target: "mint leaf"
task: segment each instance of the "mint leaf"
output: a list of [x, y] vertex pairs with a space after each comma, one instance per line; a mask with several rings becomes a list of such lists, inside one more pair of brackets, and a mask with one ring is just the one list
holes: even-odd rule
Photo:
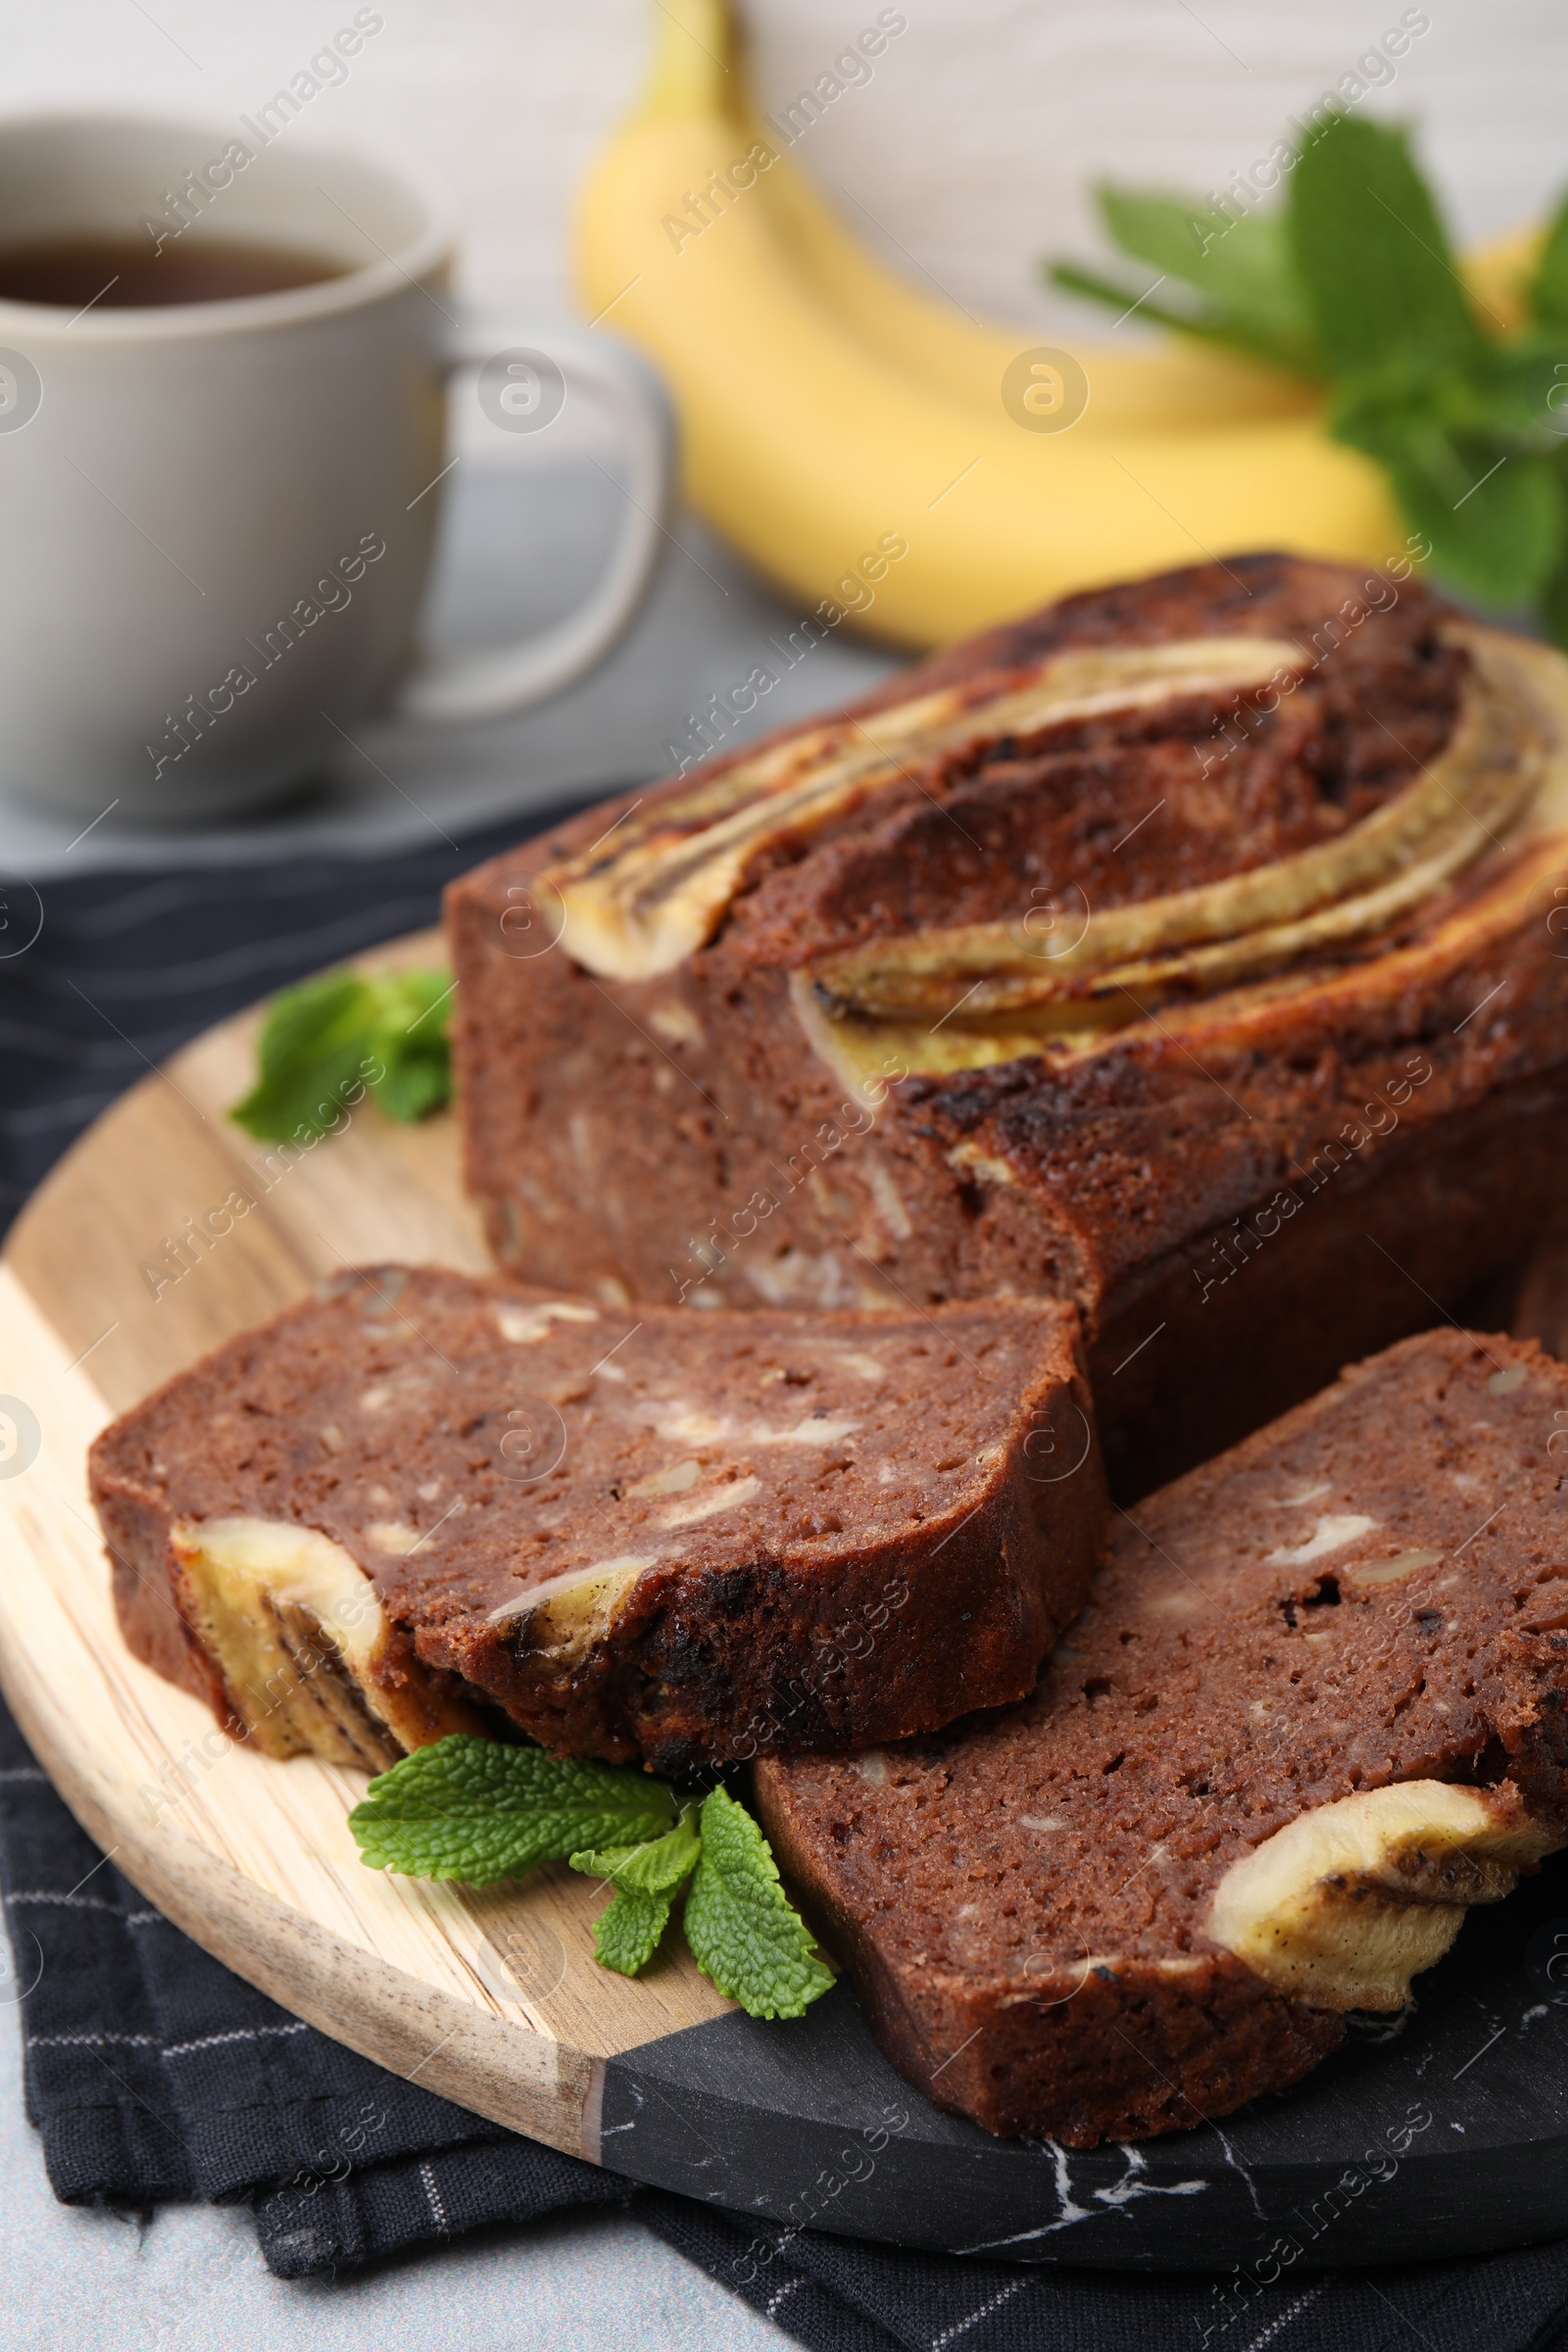
[[1097, 192], [1106, 229], [1122, 250], [1191, 286], [1203, 299], [1191, 323], [1302, 371], [1313, 372], [1316, 361], [1310, 322], [1282, 216], [1254, 214], [1234, 218], [1175, 196], [1104, 186]]
[[385, 1074], [370, 1081], [371, 1096], [389, 1116], [411, 1124], [446, 1103], [451, 1095], [451, 1068], [448, 1027], [453, 990], [449, 973], [436, 969], [401, 973], [364, 984], [371, 995], [368, 1053]]
[[1383, 463], [1406, 519], [1430, 540], [1435, 564], [1453, 583], [1494, 604], [1518, 605], [1536, 596], [1560, 561], [1568, 523], [1560, 467], [1552, 448], [1555, 436], [1540, 426], [1546, 378], [1538, 356], [1495, 353], [1462, 370], [1395, 364], [1347, 380], [1338, 391], [1328, 418], [1333, 435]]
[[813, 1954], [814, 1939], [785, 1895], [766, 1838], [747, 1809], [718, 1787], [705, 1799], [701, 1814], [702, 1850], [684, 1911], [685, 1936], [699, 1967], [722, 1992], [758, 2017], [797, 2017], [833, 1984], [833, 1975]]
[[596, 1955], [602, 1965], [628, 1976], [636, 1976], [652, 1957], [664, 1931], [676, 1890], [698, 1862], [702, 1841], [694, 1825], [695, 1805], [686, 1805], [675, 1828], [652, 1841], [574, 1853], [569, 1858], [571, 1869], [613, 1881], [616, 1890], [595, 1928]]
[[[1535, 600], [1558, 564], [1564, 538], [1565, 511], [1561, 483], [1548, 460], [1538, 457], [1497, 457], [1492, 444], [1444, 443], [1438, 436], [1387, 462], [1392, 485], [1406, 519], [1431, 539], [1434, 564], [1451, 583], [1490, 603], [1510, 608]], [[1456, 480], [1465, 484], [1457, 501], [1447, 495]]]
[[673, 1890], [653, 1893], [627, 1888], [617, 1890], [595, 1924], [595, 1956], [601, 1966], [628, 1977], [638, 1976], [655, 1954], [667, 1924], [673, 1900]]
[[1281, 213], [1230, 215], [1181, 197], [1111, 188], [1099, 191], [1104, 224], [1121, 249], [1160, 274], [1152, 285], [1127, 285], [1070, 264], [1048, 272], [1059, 286], [1327, 381], [1331, 389], [1327, 430], [1379, 463], [1405, 516], [1429, 541], [1435, 567], [1450, 583], [1491, 604], [1512, 609], [1534, 602], [1555, 640], [1568, 647], [1568, 200], [1549, 225], [1529, 285], [1533, 326], [1505, 340], [1485, 333], [1461, 285], [1443, 222], [1402, 128], [1336, 112], [1298, 152]]
[[701, 1838], [696, 1823], [697, 1805], [685, 1804], [673, 1829], [637, 1842], [577, 1851], [569, 1855], [570, 1868], [581, 1873], [613, 1881], [617, 1887], [648, 1893], [672, 1892], [696, 1866], [701, 1850]]
[[258, 1081], [251, 1093], [231, 1108], [230, 1116], [256, 1136], [271, 1141], [320, 1135], [339, 1118], [347, 1097], [366, 1080], [367, 1037], [362, 1005], [365, 983], [344, 971], [281, 992], [272, 1002], [258, 1044]]
[[1049, 282], [1068, 292], [1096, 300], [1123, 315], [1135, 310], [1140, 320], [1164, 326], [1201, 342], [1210, 342], [1270, 364], [1309, 372], [1307, 360], [1285, 355], [1273, 338], [1256, 333], [1245, 319], [1193, 306], [1183, 307], [1157, 300], [1143, 288], [1121, 284], [1071, 263], [1051, 264], [1045, 273]]
[[1052, 264], [1046, 274], [1055, 285], [1198, 338], [1241, 349], [1253, 357], [1306, 374], [1321, 372], [1281, 218], [1254, 216], [1235, 219], [1179, 196], [1104, 186], [1098, 195], [1107, 232], [1123, 250], [1161, 273], [1153, 284], [1126, 285], [1070, 263]]
[[456, 1734], [414, 1751], [372, 1782], [348, 1820], [366, 1865], [416, 1876], [487, 1885], [552, 1859], [566, 1858], [574, 1870], [612, 1880], [616, 1891], [596, 1925], [596, 1954], [602, 1965], [631, 1977], [648, 1964], [667, 1925], [674, 1895], [695, 1868], [684, 1918], [688, 1939], [700, 1969], [754, 2016], [797, 2017], [833, 1983], [832, 1972], [813, 1956], [813, 1939], [784, 1893], [767, 1842], [749, 1811], [720, 1788], [678, 1809], [670, 1788], [637, 1771], [552, 1757], [540, 1749]]
[[273, 1000], [258, 1044], [258, 1080], [253, 1090], [229, 1111], [236, 1122], [263, 1140], [300, 1140], [324, 1134], [366, 1090], [391, 1117], [413, 1121], [448, 1101], [451, 1085], [447, 1025], [451, 994], [450, 975], [434, 970], [399, 973], [372, 980], [342, 970], [280, 992]]
[[1313, 334], [1330, 373], [1337, 375], [1391, 360], [1466, 358], [1485, 341], [1469, 308], [1435, 203], [1411, 157], [1405, 129], [1337, 114], [1310, 139], [1295, 167], [1289, 214], [1289, 243]]
[[477, 1886], [521, 1873], [544, 1861], [564, 1858], [594, 1846], [633, 1846], [668, 1831], [676, 1808], [670, 1788], [641, 1772], [592, 1761], [556, 1759], [538, 1747], [510, 1745], [465, 1734], [454, 1734], [409, 1754], [370, 1783], [364, 1799], [349, 1815], [349, 1825], [368, 1866], [419, 1877], [456, 1879]]
[[1534, 318], [1541, 324], [1549, 327], [1568, 327], [1568, 199], [1560, 205], [1548, 228], [1527, 291], [1528, 306]]
[[[1568, 649], [1568, 529], [1564, 529], [1564, 542], [1551, 572], [1542, 585], [1539, 598], [1541, 617], [1552, 641], [1562, 648]], [[1556, 454], [1553, 463], [1566, 513], [1568, 511], [1568, 445]]]
[[1042, 267], [1047, 281], [1064, 290], [1099, 302], [1122, 315], [1135, 309], [1140, 318], [1200, 335], [1205, 331], [1189, 311], [1154, 299], [1154, 290], [1126, 284], [1083, 266], [1067, 262], [1055, 262]]

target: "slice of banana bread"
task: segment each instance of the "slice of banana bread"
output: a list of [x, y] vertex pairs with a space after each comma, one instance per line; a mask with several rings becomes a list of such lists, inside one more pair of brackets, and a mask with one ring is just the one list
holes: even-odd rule
[[1568, 1149], [1568, 946], [1555, 894], [1568, 874], [1568, 666], [1557, 653], [1461, 623], [1414, 580], [1250, 555], [1073, 598], [907, 671], [862, 702], [587, 813], [457, 883], [448, 904], [459, 987], [456, 1049], [469, 1178], [499, 1258], [521, 1276], [607, 1298], [836, 1306], [1039, 1291], [1079, 1304], [1111, 1483], [1124, 1500], [1163, 1483], [1333, 1379], [1341, 1366], [1446, 1313], [1562, 1214], [1560, 1171]]
[[1471, 1902], [1495, 1900], [1568, 1831], [1568, 1369], [1527, 1344], [1445, 1330], [1403, 1342], [1122, 1519], [1112, 1558], [1029, 1701], [984, 1723], [850, 1758], [760, 1761], [759, 1804], [781, 1865], [819, 1912], [894, 2062], [934, 2100], [1004, 2134], [1044, 2134], [1077, 2147], [1196, 2126], [1298, 2078], [1342, 2042], [1346, 2011], [1399, 2009], [1412, 1976], [1447, 1949]]
[[140, 1657], [212, 1701], [221, 1721], [271, 1755], [305, 1750], [375, 1767], [492, 1709], [555, 1751], [646, 1761], [667, 1771], [775, 1748], [846, 1746], [906, 1734], [1025, 1693], [1054, 1637], [1081, 1604], [1105, 1527], [1103, 1486], [1070, 1307], [1018, 1300], [882, 1314], [626, 1312], [443, 1271], [362, 1269], [220, 1348], [107, 1429], [93, 1447], [91, 1474], [125, 1637]]

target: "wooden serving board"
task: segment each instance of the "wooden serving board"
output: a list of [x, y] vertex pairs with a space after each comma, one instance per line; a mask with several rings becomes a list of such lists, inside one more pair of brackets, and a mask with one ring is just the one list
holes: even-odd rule
[[[1002, 2142], [932, 2108], [882, 2058], [846, 1984], [789, 2025], [749, 2021], [700, 1977], [680, 1942], [634, 1983], [599, 1969], [591, 1924], [605, 1897], [561, 1865], [516, 1886], [478, 1891], [367, 1871], [345, 1825], [364, 1778], [308, 1758], [273, 1763], [222, 1739], [204, 1707], [131, 1659], [120, 1639], [84, 1474], [85, 1447], [104, 1421], [232, 1332], [289, 1302], [342, 1264], [397, 1258], [483, 1270], [480, 1231], [462, 1196], [452, 1119], [399, 1129], [367, 1105], [307, 1154], [269, 1154], [223, 1116], [249, 1083], [256, 1014], [214, 1030], [114, 1105], [62, 1163], [18, 1223], [0, 1270], [0, 1679], [35, 1753], [81, 1823], [148, 1897], [227, 1966], [326, 2034], [486, 2118], [631, 2176], [763, 2218], [918, 2245], [1106, 2266], [1275, 2270], [1440, 2256], [1549, 2236], [1568, 2230], [1568, 1869], [1552, 1866], [1508, 1905], [1473, 1921], [1402, 2028], [1362, 2036], [1293, 2094], [1170, 2139], [1072, 2156], [1051, 2144]], [[428, 933], [363, 959], [368, 968], [438, 959], [439, 938]]]

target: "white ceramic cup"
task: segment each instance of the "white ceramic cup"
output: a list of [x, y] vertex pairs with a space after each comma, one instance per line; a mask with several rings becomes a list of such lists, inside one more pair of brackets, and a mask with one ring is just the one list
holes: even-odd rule
[[[93, 236], [229, 240], [325, 255], [344, 273], [278, 293], [175, 306], [68, 310], [0, 299], [0, 540], [11, 589], [0, 638], [0, 786], [91, 820], [117, 803], [116, 822], [218, 817], [263, 802], [343, 751], [341, 731], [387, 708], [419, 722], [458, 722], [516, 710], [555, 692], [596, 662], [629, 624], [655, 567], [672, 479], [673, 434], [666, 401], [647, 366], [605, 331], [462, 318], [449, 291], [452, 236], [429, 193], [376, 160], [285, 138], [130, 117], [75, 115], [0, 122], [0, 244]], [[595, 398], [614, 407], [628, 462], [623, 528], [603, 576], [579, 610], [522, 645], [419, 665], [413, 645], [441, 495], [448, 376], [476, 365], [479, 405], [508, 430], [545, 429], [566, 401]]]

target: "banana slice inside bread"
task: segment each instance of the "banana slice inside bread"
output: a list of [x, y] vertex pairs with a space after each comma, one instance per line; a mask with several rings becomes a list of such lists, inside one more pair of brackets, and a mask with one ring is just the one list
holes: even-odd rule
[[276, 1758], [309, 1750], [334, 1762], [382, 1771], [406, 1751], [447, 1731], [482, 1729], [479, 1717], [441, 1690], [438, 1679], [422, 1673], [404, 1642], [403, 1675], [387, 1674], [394, 1638], [369, 1577], [342, 1544], [308, 1527], [241, 1515], [170, 1526], [169, 1552], [182, 1616], [258, 1749]]
[[1412, 1339], [1348, 1371], [1334, 1388], [1121, 1516], [1111, 1561], [1028, 1701], [983, 1723], [850, 1759], [766, 1759], [757, 1768], [760, 1803], [778, 1857], [821, 1916], [892, 2057], [933, 2099], [1004, 2133], [1046, 2134], [1079, 2147], [1193, 2127], [1298, 2079], [1342, 2041], [1348, 2010], [1395, 2011], [1454, 1939], [1469, 1904], [1500, 1900], [1568, 1832], [1568, 1369], [1526, 1344], [1446, 1330]]
[[1230, 1866], [1216, 1890], [1205, 1925], [1208, 1936], [1281, 1990], [1321, 2009], [1393, 2011], [1409, 1999], [1411, 1977], [1440, 1960], [1457, 1935], [1469, 1904], [1497, 1901], [1513, 1890], [1520, 1873], [1563, 1841], [1556, 1827], [1534, 1821], [1484, 1791], [1430, 1779], [1367, 1789], [1302, 1814]]
[[1104, 1536], [1105, 1498], [1070, 1306], [1006, 1298], [925, 1312], [827, 1315], [632, 1312], [434, 1270], [365, 1268], [220, 1348], [103, 1433], [92, 1451], [93, 1492], [113, 1559], [120, 1620], [136, 1654], [212, 1701], [221, 1721], [272, 1756], [306, 1751], [372, 1769], [448, 1731], [513, 1723], [554, 1750], [680, 1769], [773, 1748], [853, 1746], [938, 1726], [971, 1707], [1017, 1699], [1082, 1597]]

